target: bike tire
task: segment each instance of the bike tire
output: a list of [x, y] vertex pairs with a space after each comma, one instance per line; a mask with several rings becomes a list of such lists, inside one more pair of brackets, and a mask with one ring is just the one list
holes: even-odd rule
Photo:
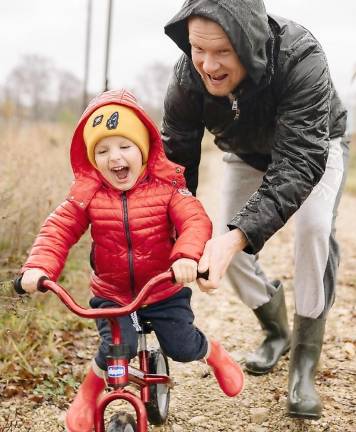
[[[165, 384], [154, 384], [150, 386], [150, 401], [146, 405], [147, 415], [149, 423], [155, 425], [161, 425], [165, 423], [168, 416], [170, 397], [170, 388]], [[149, 351], [149, 373], [152, 374], [169, 375], [169, 366], [167, 356], [159, 349]]]
[[115, 413], [110, 419], [109, 422], [106, 427], [106, 432], [135, 432], [137, 431], [137, 427], [135, 419], [131, 414], [128, 414], [124, 412], [117, 412], [119, 413]]

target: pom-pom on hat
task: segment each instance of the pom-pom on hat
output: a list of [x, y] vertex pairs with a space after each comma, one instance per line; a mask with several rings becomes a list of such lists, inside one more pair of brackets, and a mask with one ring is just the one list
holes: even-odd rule
[[86, 123], [83, 132], [83, 136], [87, 149], [88, 158], [92, 165], [96, 168], [94, 148], [97, 143], [103, 138], [111, 136], [122, 136], [130, 140], [138, 146], [142, 154], [143, 164], [147, 163], [149, 148], [149, 133], [146, 127], [133, 110], [125, 106], [112, 104], [100, 107], [91, 114]]

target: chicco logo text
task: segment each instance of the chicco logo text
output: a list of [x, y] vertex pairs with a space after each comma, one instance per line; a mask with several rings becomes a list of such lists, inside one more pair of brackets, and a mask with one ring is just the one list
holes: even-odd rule
[[108, 369], [108, 376], [114, 378], [116, 378], [121, 377], [125, 375], [125, 367], [120, 365], [116, 366], [109, 366]]

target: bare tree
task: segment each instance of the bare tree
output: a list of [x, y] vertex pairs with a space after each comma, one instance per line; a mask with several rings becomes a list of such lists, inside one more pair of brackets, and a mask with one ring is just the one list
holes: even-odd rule
[[11, 99], [16, 101], [17, 106], [21, 105], [30, 108], [30, 117], [35, 119], [42, 117], [42, 112], [45, 108], [46, 103], [50, 97], [52, 80], [53, 68], [51, 61], [47, 58], [36, 55], [27, 55], [22, 58], [20, 62], [10, 73], [5, 86], [7, 90], [8, 94]]
[[172, 69], [172, 67], [166, 64], [160, 62], [156, 62], [147, 66], [143, 72], [137, 76], [137, 84], [134, 86], [133, 91], [138, 97], [139, 101], [150, 114], [157, 122], [161, 120], [162, 116], [163, 104], [165, 93], [168, 85], [169, 79]]
[[14, 117], [21, 118], [25, 117], [31, 120], [73, 120], [79, 116], [81, 109], [80, 107], [82, 95], [82, 82], [72, 73], [66, 70], [56, 68], [52, 63], [50, 59], [36, 55], [25, 55], [9, 74], [6, 82], [0, 94], [0, 114], [3, 118]]
[[17, 102], [10, 97], [8, 89], [7, 90], [4, 86], [0, 88], [0, 117], [7, 121], [8, 121], [13, 117], [16, 115], [17, 107]]
[[57, 116], [66, 113], [66, 114], [70, 113], [76, 117], [78, 117], [80, 113], [81, 109], [82, 87], [82, 82], [72, 73], [65, 70], [60, 70], [58, 68], [55, 72], [55, 76], [57, 83], [57, 102], [56, 106]]

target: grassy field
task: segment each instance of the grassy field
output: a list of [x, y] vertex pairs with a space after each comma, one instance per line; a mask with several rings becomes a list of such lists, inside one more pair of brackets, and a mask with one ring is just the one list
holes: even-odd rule
[[[11, 285], [8, 281], [17, 274], [44, 219], [65, 197], [72, 179], [68, 155], [71, 132], [66, 128], [51, 124], [33, 125], [22, 125], [14, 124], [0, 129], [0, 148], [2, 156], [0, 163], [1, 180], [0, 187], [0, 198], [1, 202], [0, 219], [0, 343], [3, 348], [0, 354], [0, 386], [21, 381], [31, 377], [31, 382], [37, 384], [37, 393], [65, 394], [72, 385], [71, 375], [63, 373], [60, 381], [53, 379], [35, 381], [43, 374], [43, 364], [52, 364], [55, 369], [68, 362], [61, 353], [61, 345], [70, 343], [64, 336], [67, 331], [90, 331], [93, 323], [87, 323], [74, 317], [59, 306], [57, 300], [40, 294], [30, 299], [20, 300], [13, 295]], [[60, 282], [71, 288], [74, 295], [83, 304], [88, 298], [89, 250], [89, 237], [85, 237], [73, 248], [62, 276]], [[346, 191], [356, 195], [356, 135], [351, 146], [351, 158]], [[211, 138], [207, 137], [203, 147], [207, 153], [217, 151], [211, 142]]]
[[[0, 163], [1, 180], [0, 187], [0, 197], [1, 203], [0, 218], [0, 343], [2, 348], [0, 354], [0, 384], [23, 381], [31, 377], [31, 381], [35, 383], [37, 378], [43, 377], [43, 364], [53, 365], [53, 374], [64, 361], [60, 348], [65, 341], [57, 335], [69, 329], [81, 331], [83, 327], [94, 325], [80, 320], [65, 312], [56, 299], [39, 294], [32, 298], [19, 299], [13, 295], [12, 287], [9, 281], [17, 274], [40, 227], [46, 217], [65, 197], [72, 179], [68, 155], [71, 131], [52, 124], [32, 125], [16, 125], [1, 129], [0, 148], [2, 156]], [[61, 282], [69, 287], [75, 287], [74, 294], [80, 301], [85, 301], [88, 295], [87, 287], [89, 270], [87, 259], [88, 238], [84, 237], [73, 250], [61, 278]], [[64, 386], [57, 380], [49, 379], [52, 372], [48, 371], [47, 387], [42, 378], [38, 383], [38, 392], [64, 392]]]

